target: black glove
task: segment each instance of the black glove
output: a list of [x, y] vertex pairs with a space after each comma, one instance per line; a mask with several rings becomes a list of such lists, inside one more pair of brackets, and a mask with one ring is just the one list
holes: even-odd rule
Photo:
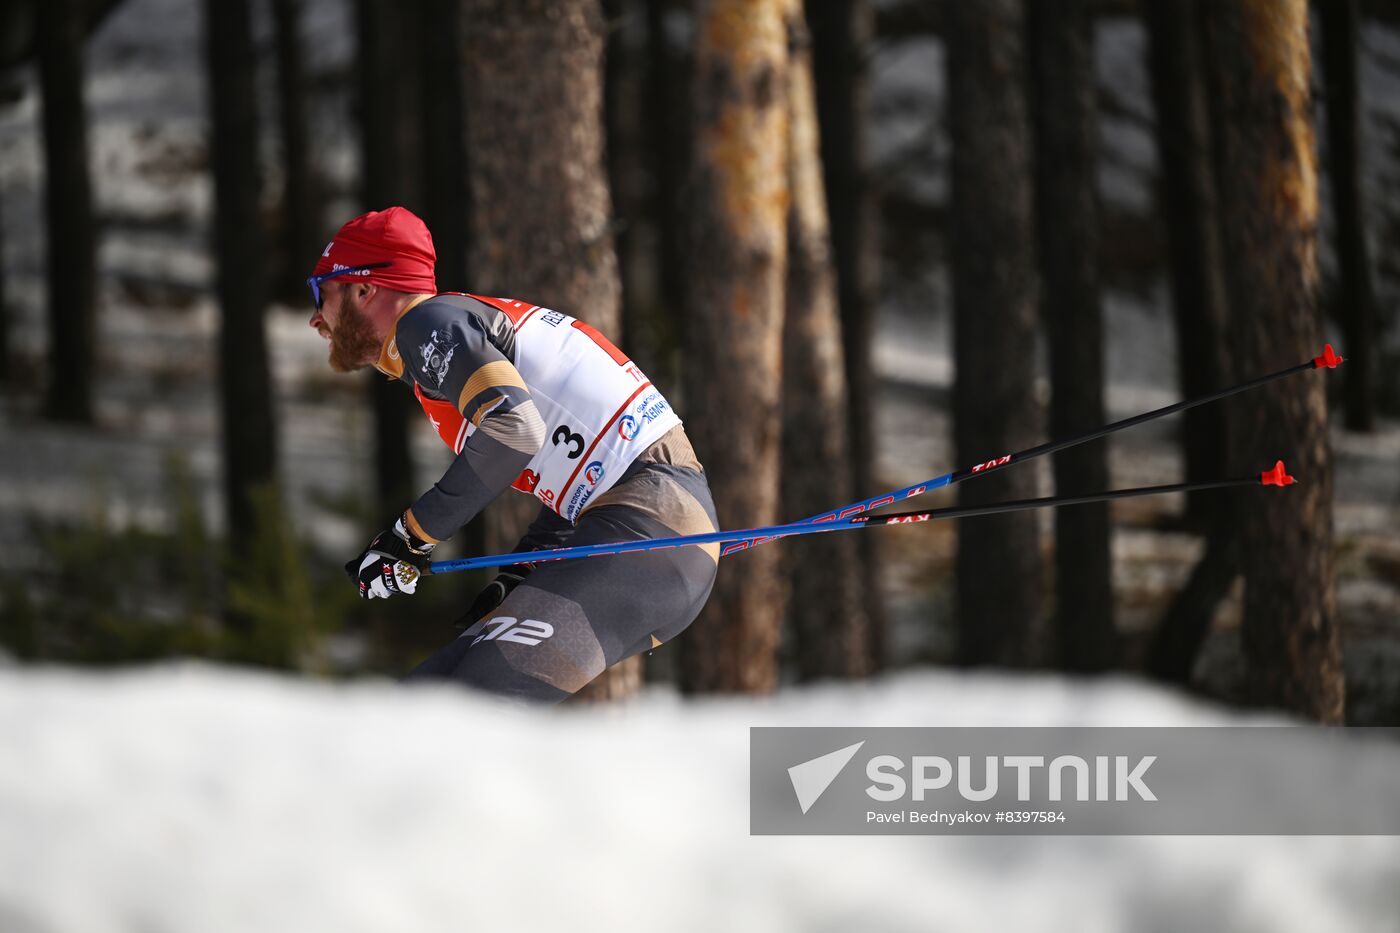
[[420, 539], [407, 529], [403, 515], [391, 529], [378, 534], [359, 557], [347, 562], [345, 569], [352, 582], [356, 582], [362, 599], [386, 598], [399, 593], [412, 595], [421, 574], [430, 572], [430, 555], [435, 545]]
[[467, 611], [457, 622], [457, 628], [466, 629], [497, 608], [509, 594], [534, 568], [533, 563], [521, 563], [501, 568], [498, 574], [476, 597]]

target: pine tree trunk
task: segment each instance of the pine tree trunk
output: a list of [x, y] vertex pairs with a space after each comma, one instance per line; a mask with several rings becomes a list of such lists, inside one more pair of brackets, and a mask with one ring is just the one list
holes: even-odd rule
[[[1235, 379], [1228, 348], [1226, 287], [1206, 81], [1206, 63], [1203, 57], [1201, 0], [1148, 0], [1145, 9], [1150, 41], [1149, 56], [1162, 183], [1157, 195], [1166, 219], [1179, 386], [1184, 396], [1200, 395], [1222, 388]], [[1147, 668], [1158, 679], [1187, 684], [1216, 610], [1238, 573], [1238, 524], [1234, 512], [1235, 496], [1220, 492], [1200, 492], [1187, 495], [1186, 524], [1208, 536], [1204, 554], [1162, 618], [1149, 649]], [[1187, 481], [1209, 480], [1228, 474], [1228, 425], [1235, 402], [1193, 408], [1181, 417], [1181, 439]]]
[[[394, 205], [418, 207], [418, 161], [413, 158], [414, 104], [419, 98], [414, 92], [413, 69], [408, 67], [413, 8], [395, 8], [373, 0], [356, 0], [359, 47], [357, 99], [361, 136], [363, 200], [366, 210], [381, 210]], [[412, 397], [375, 370], [364, 376], [369, 381], [375, 427], [373, 431], [377, 513], [370, 518], [374, 527], [382, 527], [405, 509], [417, 495], [408, 420], [416, 415]]]
[[[721, 528], [763, 525], [778, 520], [784, 296], [788, 197], [786, 149], [787, 37], [784, 0], [702, 0], [697, 4], [694, 86], [695, 167], [691, 181], [691, 265], [686, 370], [687, 424], [713, 489]], [[681, 685], [689, 691], [771, 692], [777, 685], [776, 653], [785, 597], [781, 547], [769, 545], [725, 558], [707, 608], [682, 638]]]
[[1342, 374], [1345, 421], [1349, 430], [1372, 431], [1375, 426], [1374, 370], [1377, 329], [1364, 215], [1357, 64], [1359, 0], [1328, 0], [1318, 4], [1323, 28], [1328, 151], [1338, 265], [1337, 312], [1345, 337], [1346, 368]]
[[685, 85], [684, 66], [671, 46], [666, 31], [666, 14], [672, 0], [645, 0], [647, 27], [647, 97], [646, 101], [648, 154], [653, 180], [652, 211], [656, 226], [658, 301], [649, 321], [662, 370], [649, 375], [668, 384], [678, 383], [678, 367], [681, 354], [682, 315], [687, 305], [685, 282], [686, 263], [681, 244], [684, 225], [681, 215], [682, 191], [689, 168], [690, 135], [689, 90]]
[[[1182, 395], [1190, 397], [1218, 390], [1231, 381], [1226, 342], [1226, 300], [1216, 187], [1212, 172], [1209, 118], [1201, 47], [1200, 0], [1147, 0], [1145, 8], [1149, 32], [1152, 89], [1157, 121], [1156, 140], [1162, 176], [1158, 196], [1167, 225], [1171, 292], [1173, 298], [1178, 377]], [[1225, 475], [1227, 405], [1207, 405], [1190, 410], [1182, 415], [1181, 434], [1187, 482], [1210, 480]], [[1187, 496], [1187, 523], [1198, 529], [1209, 528], [1222, 497], [1214, 493], [1195, 493]]]
[[3, 229], [4, 205], [4, 187], [0, 184], [0, 386], [9, 387], [12, 377], [10, 353], [10, 337], [11, 319], [6, 280], [6, 268]]
[[1195, 665], [1217, 609], [1239, 574], [1238, 551], [1234, 522], [1225, 518], [1207, 538], [1206, 549], [1182, 588], [1173, 599], [1152, 637], [1145, 663], [1147, 673], [1155, 679], [1185, 687], [1190, 684]]
[[[1025, 97], [1023, 9], [1019, 0], [990, 0], [950, 5], [946, 10], [947, 54], [952, 146], [952, 269], [956, 374], [953, 395], [955, 462], [966, 464], [988, 460], [1035, 443], [1038, 414], [1033, 392], [1036, 282], [1032, 244], [1030, 134]], [[965, 664], [1020, 665], [1031, 660], [1030, 639], [1041, 616], [1041, 562], [1036, 514], [1016, 513], [960, 521], [956, 563], [959, 654]], [[970, 504], [1034, 496], [1034, 469], [998, 470], [960, 486], [959, 503]]]
[[[611, 231], [611, 202], [604, 162], [602, 87], [605, 25], [598, 0], [465, 0], [463, 5], [467, 68], [466, 101], [474, 223], [469, 267], [473, 292], [522, 298], [575, 315], [607, 334], [616, 334], [621, 324], [621, 284]], [[500, 500], [492, 506], [498, 521], [487, 547], [501, 551], [513, 547], [536, 509], [529, 499], [516, 495], [517, 504]], [[611, 697], [631, 691], [639, 681], [640, 658], [633, 658], [607, 672], [588, 692]]]
[[[873, 15], [868, 0], [807, 0], [807, 13], [813, 40], [813, 59], [823, 171], [837, 275], [841, 331], [849, 400], [848, 415], [852, 491], [857, 499], [878, 493], [874, 406], [875, 383], [872, 356], [878, 272], [877, 224], [873, 192], [868, 174], [866, 137], [869, 112], [867, 66], [873, 40]], [[879, 585], [879, 535], [859, 535], [856, 545], [862, 569], [860, 600], [865, 609], [870, 642], [868, 653], [875, 668], [882, 666], [886, 655], [884, 614]]]
[[317, 190], [309, 140], [309, 118], [306, 77], [303, 63], [305, 46], [301, 38], [303, 3], [299, 0], [273, 0], [279, 110], [278, 119], [282, 140], [282, 162], [284, 181], [281, 203], [280, 258], [274, 265], [278, 271], [277, 294], [283, 298], [304, 300], [306, 293], [305, 279], [323, 242], [320, 220], [321, 198]]
[[248, 0], [205, 0], [205, 41], [210, 80], [211, 135], [210, 146], [215, 189], [214, 236], [220, 316], [219, 353], [226, 511], [234, 554], [249, 546], [255, 537], [257, 521], [254, 494], [276, 481], [276, 436], [264, 319], [266, 290], [264, 236], [261, 228], [254, 56]]
[[[412, 53], [420, 60], [421, 87], [433, 89], [421, 97], [421, 140], [422, 190], [420, 214], [432, 233], [437, 256], [436, 275], [439, 289], [446, 291], [468, 291], [471, 284], [468, 269], [472, 209], [466, 141], [463, 62], [460, 57], [464, 39], [461, 0], [418, 0], [418, 45]], [[484, 521], [473, 521], [456, 536], [466, 554], [488, 553]]]
[[38, 4], [36, 29], [43, 123], [47, 236], [49, 366], [46, 394], [46, 414], [55, 419], [85, 423], [93, 420], [96, 282], [95, 277], [96, 228], [93, 214], [83, 82], [87, 6], [77, 0], [55, 0]]
[[[1308, 16], [1306, 0], [1222, 0], [1208, 7], [1208, 35], [1218, 142], [1218, 169], [1235, 353], [1241, 372], [1262, 373], [1319, 353], [1321, 340], [1316, 247], [1318, 200], [1314, 140], [1310, 118]], [[1344, 697], [1332, 547], [1332, 469], [1323, 378], [1304, 376], [1250, 395], [1241, 407], [1245, 415], [1232, 432], [1232, 445], [1260, 466], [1282, 456], [1302, 483], [1277, 495], [1240, 496], [1243, 535], [1240, 554], [1246, 586], [1242, 630], [1251, 688], [1260, 701], [1328, 722], [1342, 721]]]
[[637, 67], [629, 42], [629, 25], [633, 15], [641, 16], [631, 0], [602, 0], [605, 22], [603, 101], [606, 164], [616, 253], [618, 258], [620, 294], [620, 329], [612, 338], [627, 347], [628, 354], [654, 381], [658, 373], [654, 365], [658, 360], [646, 314], [639, 301], [636, 276], [641, 249], [637, 236], [643, 212], [643, 194], [637, 181], [641, 175], [639, 135], [638, 99], [643, 92], [635, 74]]
[[[1030, 9], [1036, 149], [1036, 217], [1042, 316], [1048, 335], [1051, 381], [1050, 436], [1062, 436], [1104, 424], [1104, 345], [1101, 309], [1096, 175], [1097, 123], [1091, 26], [1083, 0], [1063, 0], [1057, 3], [1034, 3]], [[1060, 665], [1075, 671], [1103, 671], [1116, 661], [1109, 507], [1100, 503], [1055, 511], [1056, 629]], [[1083, 495], [1110, 488], [1106, 442], [1095, 442], [1054, 454], [1055, 491], [1059, 495]]]
[[421, 215], [432, 233], [437, 254], [436, 274], [440, 290], [469, 290], [468, 256], [470, 239], [471, 201], [465, 140], [464, 79], [460, 55], [464, 38], [460, 0], [418, 0], [421, 9], [418, 43], [415, 52], [422, 60], [422, 86], [432, 90], [422, 96], [421, 156], [422, 178]]
[[[792, 2], [789, 9], [790, 59], [788, 71], [789, 126], [787, 152], [791, 196], [788, 214], [788, 259], [782, 355], [782, 520], [798, 520], [852, 500], [844, 359], [836, 283], [821, 166], [810, 43], [800, 2]], [[791, 594], [788, 606], [789, 631], [793, 631], [798, 674], [802, 680], [864, 676], [871, 671], [868, 621], [862, 601], [858, 535], [830, 534], [782, 546]]]

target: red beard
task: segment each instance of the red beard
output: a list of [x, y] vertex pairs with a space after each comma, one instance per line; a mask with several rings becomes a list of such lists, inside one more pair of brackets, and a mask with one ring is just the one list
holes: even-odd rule
[[330, 334], [329, 363], [333, 370], [344, 373], [366, 368], [377, 360], [381, 347], [367, 316], [347, 293], [342, 305], [341, 318], [336, 328]]

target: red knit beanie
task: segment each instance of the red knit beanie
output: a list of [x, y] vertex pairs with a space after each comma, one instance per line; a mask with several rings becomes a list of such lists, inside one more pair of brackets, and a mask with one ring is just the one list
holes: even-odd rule
[[382, 211], [368, 212], [345, 223], [326, 247], [316, 265], [314, 274], [319, 275], [339, 269], [391, 261], [391, 266], [371, 270], [363, 276], [355, 275], [355, 281], [366, 281], [401, 292], [436, 294], [435, 268], [435, 251], [430, 232], [422, 220], [404, 207], [394, 206]]

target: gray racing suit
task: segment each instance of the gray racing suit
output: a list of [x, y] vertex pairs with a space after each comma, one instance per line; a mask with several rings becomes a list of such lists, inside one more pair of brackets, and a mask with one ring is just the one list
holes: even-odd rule
[[[708, 532], [719, 527], [705, 476], [681, 424], [646, 378], [596, 331], [576, 323], [606, 353], [588, 364], [625, 368], [638, 387], [608, 419], [571, 416], [570, 412], [610, 409], [611, 400], [559, 398], [569, 375], [551, 371], [536, 358], [520, 369], [521, 343], [531, 332], [571, 318], [519, 302], [445, 293], [422, 302], [403, 313], [385, 344], [378, 368], [411, 386], [436, 430], [458, 454], [441, 479], [411, 506], [415, 521], [431, 538], [446, 539], [510, 485], [545, 502], [516, 551]], [[445, 677], [479, 689], [526, 700], [556, 702], [568, 697], [616, 662], [671, 640], [695, 619], [709, 596], [718, 566], [717, 544], [541, 563], [497, 607], [406, 675], [409, 682]], [[601, 379], [574, 382], [584, 392]], [[531, 378], [541, 385], [533, 396]]]

